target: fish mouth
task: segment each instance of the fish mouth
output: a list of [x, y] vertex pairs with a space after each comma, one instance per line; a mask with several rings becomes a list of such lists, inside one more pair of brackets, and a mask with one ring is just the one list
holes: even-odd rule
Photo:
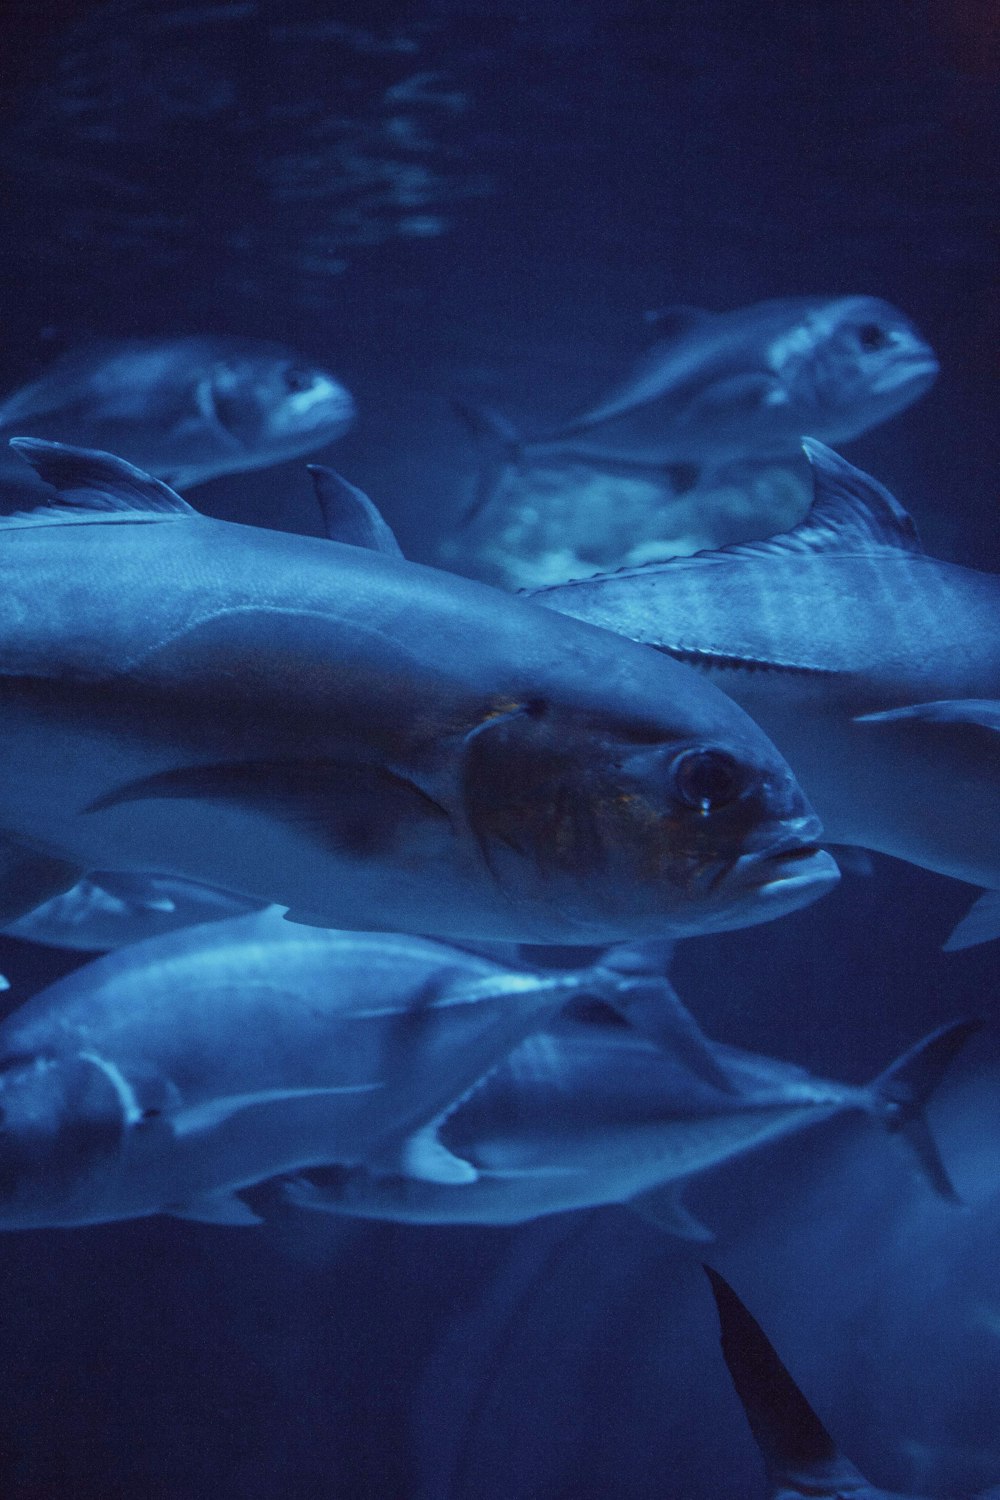
[[753, 873], [763, 878], [750, 881], [757, 896], [766, 900], [786, 900], [801, 895], [801, 904], [815, 899], [836, 884], [840, 877], [839, 868], [831, 855], [817, 845], [806, 845], [758, 858], [759, 862], [754, 866]]
[[289, 396], [286, 402], [286, 416], [288, 426], [293, 429], [307, 431], [329, 427], [343, 426], [344, 430], [350, 425], [355, 413], [353, 398], [338, 384], [325, 375], [317, 374], [310, 386]]
[[761, 921], [810, 903], [832, 889], [840, 880], [840, 871], [833, 857], [815, 841], [798, 836], [791, 836], [764, 849], [745, 854], [736, 860], [718, 879], [719, 894], [741, 904], [749, 899], [758, 910], [758, 915], [748, 919]]
[[905, 384], [920, 380], [931, 380], [939, 373], [940, 365], [934, 357], [925, 355], [911, 355], [898, 358], [872, 382], [871, 389], [874, 394], [885, 394], [894, 390]]

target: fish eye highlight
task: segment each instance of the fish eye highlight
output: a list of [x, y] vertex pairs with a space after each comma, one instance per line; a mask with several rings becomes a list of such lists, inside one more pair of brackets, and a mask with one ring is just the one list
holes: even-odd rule
[[671, 773], [676, 794], [683, 803], [705, 815], [736, 800], [743, 790], [744, 780], [739, 763], [727, 753], [712, 749], [687, 751], [678, 756], [671, 765]]

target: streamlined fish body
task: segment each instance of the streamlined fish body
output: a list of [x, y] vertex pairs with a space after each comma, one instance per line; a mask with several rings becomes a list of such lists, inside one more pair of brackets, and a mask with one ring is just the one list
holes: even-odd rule
[[627, 460], [652, 466], [684, 462], [717, 464], [747, 458], [775, 458], [796, 454], [802, 431], [814, 432], [832, 442], [845, 441], [906, 407], [929, 387], [939, 368], [932, 351], [903, 314], [878, 298], [805, 298], [776, 299], [722, 314], [681, 306], [650, 316], [661, 335], [617, 388], [549, 436], [522, 445], [525, 455], [540, 458], [560, 454], [597, 460]]
[[948, 943], [952, 948], [1000, 934], [1000, 752], [1000, 578], [926, 556], [909, 515], [880, 485], [819, 444], [809, 441], [816, 500], [804, 523], [787, 535], [535, 591], [536, 601], [622, 633], [701, 669], [750, 713], [787, 756], [833, 842], [866, 846], [983, 887], [989, 892]]
[[180, 877], [288, 908], [297, 919], [322, 925], [557, 942], [607, 941], [763, 921], [816, 896], [837, 878], [831, 860], [814, 846], [819, 829], [781, 758], [742, 711], [691, 671], [617, 638], [486, 587], [370, 550], [205, 519], [158, 481], [109, 456], [23, 439], [19, 448], [60, 491], [50, 505], [0, 522], [0, 916], [8, 923], [94, 869]]
[[26, 1003], [0, 1024], [0, 1228], [66, 1226], [161, 1213], [232, 1224], [259, 1222], [234, 1193], [265, 1178], [322, 1163], [370, 1161], [433, 1181], [465, 1180], [475, 1173], [440, 1144], [435, 1121], [448, 1104], [576, 992], [612, 996], [628, 982], [600, 969], [532, 975], [427, 939], [314, 930], [290, 925], [270, 910], [172, 934], [112, 953], [72, 973]]
[[[280, 345], [249, 339], [203, 336], [109, 342], [65, 354], [37, 379], [0, 403], [0, 436], [20, 434], [110, 450], [183, 490], [220, 475], [260, 468], [313, 451], [341, 436], [353, 422], [355, 404], [335, 376]], [[22, 465], [3, 464], [16, 480], [27, 477]]]
[[419, 1222], [515, 1223], [547, 1214], [609, 1203], [630, 1203], [678, 1234], [705, 1237], [669, 1188], [695, 1174], [844, 1111], [861, 1110], [907, 1136], [937, 1192], [955, 1197], [920, 1112], [951, 1058], [978, 1023], [957, 1023], [929, 1036], [865, 1088], [819, 1079], [790, 1064], [709, 1042], [672, 992], [655, 997], [661, 1022], [656, 1041], [622, 1022], [630, 1013], [627, 986], [618, 1013], [566, 1016], [533, 1034], [441, 1117], [437, 1133], [448, 1150], [475, 1170], [469, 1182], [447, 1187], [363, 1167], [287, 1184], [286, 1196], [299, 1206], [343, 1214]]
[[495, 450], [465, 521], [482, 511], [497, 492], [506, 469], [517, 464], [577, 461], [629, 469], [667, 469], [678, 488], [690, 488], [702, 473], [740, 462], [781, 460], [797, 456], [803, 432], [836, 444], [846, 441], [906, 408], [929, 388], [939, 369], [934, 353], [904, 313], [878, 298], [854, 296], [781, 298], [720, 314], [678, 306], [648, 316], [660, 335], [614, 388], [558, 429], [533, 436], [522, 435], [500, 414], [459, 405], [458, 411], [476, 435]]

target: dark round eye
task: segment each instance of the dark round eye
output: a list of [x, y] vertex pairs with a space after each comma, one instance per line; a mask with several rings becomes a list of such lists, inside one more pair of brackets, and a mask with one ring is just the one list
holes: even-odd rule
[[284, 376], [287, 389], [292, 393], [302, 392], [310, 389], [316, 380], [312, 371], [299, 367], [292, 366], [285, 371]]
[[672, 770], [675, 790], [680, 800], [704, 814], [735, 801], [743, 791], [744, 779], [739, 763], [732, 756], [717, 750], [692, 750], [681, 754], [673, 763]]
[[860, 325], [857, 331], [858, 341], [862, 349], [868, 352], [875, 352], [886, 347], [890, 341], [889, 336], [885, 330], [878, 325], [871, 323]]

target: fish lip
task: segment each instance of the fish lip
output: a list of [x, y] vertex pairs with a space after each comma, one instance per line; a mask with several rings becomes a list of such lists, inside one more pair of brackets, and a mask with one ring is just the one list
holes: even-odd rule
[[719, 872], [714, 878], [715, 888], [726, 885], [735, 893], [750, 894], [771, 900], [801, 892], [804, 900], [813, 899], [804, 893], [814, 890], [818, 896], [823, 888], [832, 888], [841, 876], [833, 857], [817, 842], [821, 831], [815, 819], [802, 819], [802, 826], [769, 843], [766, 847], [755, 849], [743, 854], [725, 871]]
[[782, 899], [802, 893], [804, 897], [811, 891], [816, 897], [825, 889], [831, 889], [839, 881], [840, 873], [833, 857], [816, 843], [800, 841], [793, 843], [788, 841], [771, 851], [748, 856], [737, 862], [737, 874], [744, 877], [746, 886], [756, 896], [767, 900]]
[[892, 362], [872, 384], [871, 389], [874, 394], [885, 394], [912, 380], [928, 377], [933, 378], [940, 372], [939, 362], [933, 356], [909, 354], [900, 356]]

